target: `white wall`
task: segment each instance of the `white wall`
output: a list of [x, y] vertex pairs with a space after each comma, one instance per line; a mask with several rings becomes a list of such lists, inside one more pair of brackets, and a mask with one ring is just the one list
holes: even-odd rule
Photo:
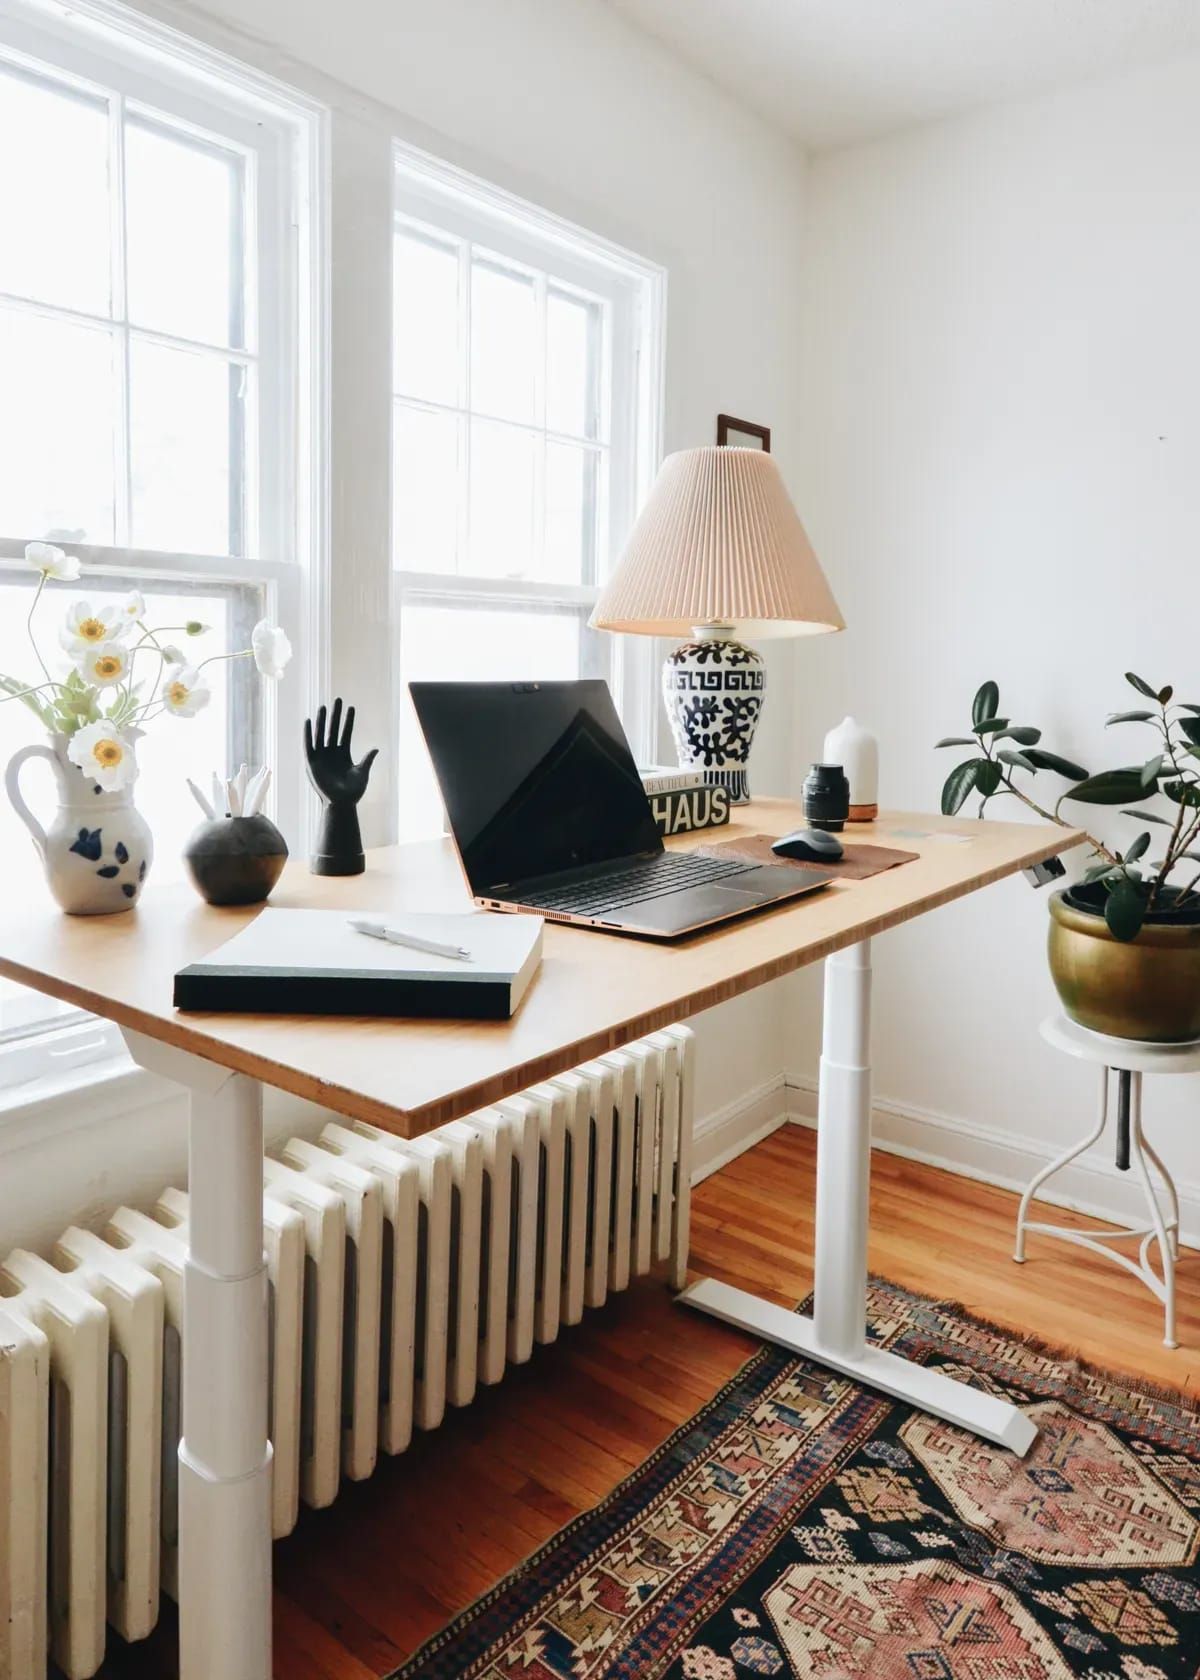
[[[1121, 676], [1129, 668], [1200, 701], [1194, 602], [1200, 541], [1200, 62], [1185, 63], [953, 121], [815, 160], [809, 175], [801, 507], [851, 628], [804, 647], [797, 674], [797, 756], [815, 754], [825, 725], [851, 709], [880, 733], [884, 801], [910, 809], [933, 808], [955, 754], [930, 750], [940, 734], [961, 733], [979, 680], [998, 679], [1004, 714], [1043, 726], [1048, 744], [1094, 768], [1151, 756], [1144, 733], [1103, 729], [1104, 714], [1135, 703]], [[883, 1104], [910, 1112], [889, 1123], [906, 1142], [958, 1160], [1001, 1159], [1004, 1137], [1017, 1134], [1043, 1150], [1080, 1132], [1093, 1103], [1091, 1077], [1040, 1044], [1036, 1027], [1055, 1002], [1043, 959], [1045, 899], [1017, 879], [877, 941], [876, 1087]], [[1200, 1181], [1194, 1081], [1152, 1083], [1148, 1111], [1180, 1178]], [[810, 1028], [792, 1066], [801, 1081], [816, 1072], [816, 1037]], [[983, 1141], [964, 1134], [955, 1121], [999, 1134]], [[1094, 1199], [1115, 1194], [1111, 1180], [1093, 1182]], [[1118, 816], [1107, 831], [1132, 835], [1133, 825]]]
[[[390, 142], [397, 134], [662, 263], [669, 271], [666, 449], [715, 441], [715, 416], [721, 409], [769, 423], [783, 472], [794, 482], [801, 456], [800, 293], [805, 162], [800, 152], [595, 0], [341, 0], [231, 0], [210, 10], [145, 2], [143, 9], [319, 97], [332, 107], [333, 240], [342, 257], [332, 283], [333, 531], [334, 591], [340, 557], [388, 553]], [[39, 1239], [56, 1231], [83, 1204], [98, 1212], [130, 1181], [148, 1187], [155, 1174], [183, 1168], [179, 1114], [157, 1105], [93, 1132], [94, 1148], [79, 1149], [80, 1133], [45, 1148], [25, 1132], [0, 1181], [0, 1245]], [[701, 1022], [701, 1110], [724, 1110], [781, 1073], [782, 998], [769, 987]], [[332, 686], [361, 696], [364, 664], [372, 670], [371, 690], [360, 702], [360, 739], [380, 734], [388, 719], [387, 558], [370, 584], [355, 567], [356, 589], [341, 596], [342, 627], [332, 648]], [[786, 645], [770, 651], [772, 689], [754, 762], [760, 791], [782, 791], [790, 784], [793, 652]], [[378, 839], [389, 799], [384, 775], [373, 777], [372, 827]]]

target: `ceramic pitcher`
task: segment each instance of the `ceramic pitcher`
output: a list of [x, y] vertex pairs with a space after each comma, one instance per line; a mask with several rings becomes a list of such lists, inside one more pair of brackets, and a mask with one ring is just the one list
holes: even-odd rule
[[[51, 892], [64, 912], [84, 915], [109, 913], [131, 909], [136, 902], [153, 858], [152, 836], [146, 823], [133, 804], [131, 788], [108, 792], [67, 758], [68, 737], [52, 735], [48, 744], [34, 744], [20, 749], [9, 762], [5, 778], [8, 797], [14, 809], [29, 830], [42, 861]], [[34, 757], [46, 759], [53, 767], [58, 795], [58, 810], [47, 831], [21, 795], [19, 784], [21, 768]]]

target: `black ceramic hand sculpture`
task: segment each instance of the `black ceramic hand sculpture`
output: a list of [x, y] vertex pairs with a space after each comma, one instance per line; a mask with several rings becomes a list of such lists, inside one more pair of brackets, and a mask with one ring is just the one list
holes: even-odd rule
[[365, 866], [357, 809], [366, 787], [378, 749], [373, 749], [356, 765], [350, 753], [355, 714], [354, 706], [347, 707], [343, 724], [341, 698], [335, 699], [326, 730], [326, 707], [319, 707], [314, 727], [312, 720], [305, 720], [305, 751], [309, 780], [327, 803], [310, 869], [316, 874], [333, 876], [363, 873]]

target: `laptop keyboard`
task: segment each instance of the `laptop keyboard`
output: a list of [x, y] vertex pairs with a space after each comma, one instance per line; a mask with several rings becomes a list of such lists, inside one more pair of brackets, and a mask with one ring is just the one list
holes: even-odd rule
[[664, 895], [744, 873], [755, 866], [744, 861], [723, 860], [686, 853], [667, 853], [590, 882], [576, 882], [569, 887], [544, 889], [537, 893], [519, 892], [519, 902], [532, 908], [591, 916], [603, 915]]

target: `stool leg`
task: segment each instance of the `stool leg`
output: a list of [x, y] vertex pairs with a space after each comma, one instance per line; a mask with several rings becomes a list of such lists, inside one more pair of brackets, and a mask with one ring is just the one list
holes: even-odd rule
[[1147, 1138], [1143, 1134], [1142, 1145], [1144, 1152], [1157, 1170], [1166, 1192], [1171, 1212], [1171, 1219], [1167, 1222], [1174, 1259], [1179, 1260], [1179, 1203], [1176, 1187], [1165, 1165]]
[[1146, 1161], [1148, 1149], [1144, 1139], [1142, 1119], [1142, 1075], [1135, 1072], [1132, 1076], [1132, 1152], [1143, 1184], [1151, 1221], [1158, 1244], [1163, 1277], [1164, 1315], [1164, 1345], [1173, 1349], [1179, 1346], [1176, 1335], [1175, 1266], [1175, 1244], [1165, 1223]]
[[1093, 1129], [1083, 1141], [1073, 1145], [1056, 1157], [1036, 1174], [1023, 1194], [1019, 1207], [1016, 1225], [1016, 1240], [1013, 1258], [1018, 1264], [1025, 1261], [1025, 1230], [1030, 1204], [1040, 1187], [1055, 1174], [1098, 1141], [1105, 1128], [1108, 1111], [1109, 1069], [1104, 1065], [1101, 1069], [1100, 1098], [1097, 1117]]

